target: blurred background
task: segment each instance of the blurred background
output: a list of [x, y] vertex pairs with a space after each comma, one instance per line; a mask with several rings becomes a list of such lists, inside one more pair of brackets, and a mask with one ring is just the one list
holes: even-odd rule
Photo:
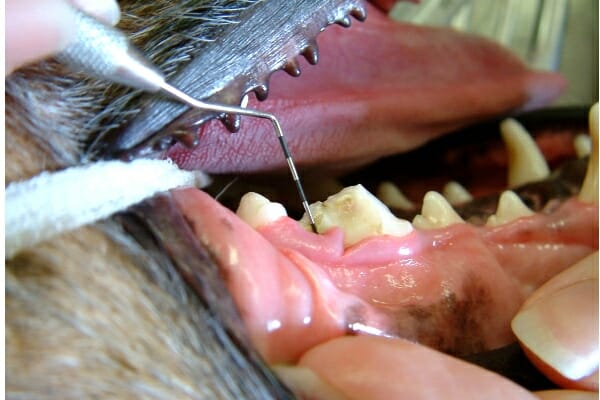
[[598, 101], [598, 12], [598, 0], [421, 0], [419, 4], [404, 2], [397, 4], [391, 13], [392, 17], [398, 20], [434, 26], [450, 26], [457, 29], [479, 34], [495, 40], [510, 48], [535, 68], [560, 72], [569, 80], [569, 88], [556, 104], [563, 105], [588, 105]]

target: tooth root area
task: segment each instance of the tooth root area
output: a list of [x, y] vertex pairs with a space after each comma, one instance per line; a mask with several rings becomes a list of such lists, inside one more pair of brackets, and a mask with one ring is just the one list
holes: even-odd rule
[[466, 188], [459, 183], [455, 181], [449, 181], [444, 187], [442, 193], [451, 205], [456, 205], [466, 203], [472, 201], [473, 197]]
[[413, 210], [416, 208], [415, 204], [406, 197], [402, 192], [394, 183], [385, 181], [381, 183], [378, 188], [376, 194], [377, 196], [386, 206], [408, 211]]
[[496, 226], [504, 224], [520, 218], [530, 216], [535, 214], [532, 210], [527, 207], [515, 192], [511, 191], [505, 191], [500, 196], [496, 213], [488, 217], [486, 224], [486, 226]]
[[507, 119], [502, 122], [500, 128], [502, 137], [508, 152], [508, 187], [516, 187], [528, 183], [539, 181], [547, 178], [550, 174], [550, 170], [542, 153], [534, 140], [521, 124], [513, 119]]
[[[338, 193], [329, 197], [323, 202], [316, 202], [310, 206], [319, 233], [323, 233], [334, 227], [340, 227], [344, 233], [344, 246], [348, 247], [370, 237], [382, 235], [389, 235], [401, 237], [411, 233], [413, 229], [409, 221], [399, 219], [393, 215], [383, 203], [361, 185], [357, 185], [344, 188]], [[310, 229], [306, 213], [300, 221], [305, 228]]]
[[599, 167], [598, 160], [598, 148], [599, 144], [598, 137], [598, 132], [599, 128], [598, 121], [599, 116], [598, 103], [596, 103], [590, 110], [589, 120], [591, 141], [591, 151], [586, 174], [579, 196], [580, 201], [598, 204], [599, 189], [598, 180]]
[[420, 229], [437, 229], [446, 227], [458, 223], [464, 223], [464, 221], [456, 212], [444, 197], [439, 193], [431, 191], [424, 196], [421, 214], [416, 216], [413, 220], [413, 226]]
[[287, 210], [279, 203], [272, 202], [263, 196], [254, 192], [250, 192], [243, 195], [236, 213], [239, 217], [252, 227], [257, 228], [271, 223], [286, 215], [287, 217]]
[[592, 144], [591, 137], [585, 134], [578, 134], [574, 139], [573, 144], [577, 158], [585, 158], [591, 154]]

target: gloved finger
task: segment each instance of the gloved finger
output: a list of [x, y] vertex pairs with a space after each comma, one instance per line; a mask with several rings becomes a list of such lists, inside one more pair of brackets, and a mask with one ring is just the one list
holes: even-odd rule
[[295, 367], [275, 366], [275, 370], [289, 386], [304, 398], [319, 399], [392, 399], [398, 398], [415, 399], [536, 399], [531, 393], [503, 377], [468, 363], [417, 344], [400, 339], [393, 339], [371, 336], [346, 336], [329, 341], [313, 348], [304, 355]]
[[532, 361], [546, 376], [562, 387], [598, 390], [598, 367], [600, 355], [598, 341], [598, 253], [596, 252], [582, 260], [569, 269], [556, 276], [541, 287], [527, 300], [512, 322], [512, 329]]
[[[61, 50], [68, 44], [74, 32], [74, 16], [72, 4], [65, 0], [7, 0], [5, 7], [5, 75], [26, 64], [43, 58]], [[113, 24], [118, 21], [119, 9], [117, 3], [113, 0], [96, 0], [92, 1], [76, 0], [76, 6], [100, 19]]]

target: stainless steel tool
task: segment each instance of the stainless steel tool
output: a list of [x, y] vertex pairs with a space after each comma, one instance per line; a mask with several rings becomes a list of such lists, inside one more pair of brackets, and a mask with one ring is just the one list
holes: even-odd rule
[[74, 38], [56, 58], [74, 70], [83, 72], [95, 77], [150, 92], [162, 92], [194, 108], [222, 113], [235, 114], [265, 119], [271, 122], [276, 133], [301, 200], [303, 207], [309, 218], [314, 232], [316, 228], [312, 214], [291, 154], [287, 145], [280, 123], [274, 115], [260, 111], [222, 104], [208, 103], [193, 98], [166, 82], [165, 76], [132, 45], [123, 32], [114, 27], [104, 24], [80, 11], [74, 10], [76, 17], [75, 33]]

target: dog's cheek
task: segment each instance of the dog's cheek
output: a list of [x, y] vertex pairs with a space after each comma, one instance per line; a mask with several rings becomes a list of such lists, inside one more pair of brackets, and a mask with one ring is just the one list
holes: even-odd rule
[[36, 397], [55, 392], [64, 398], [93, 397], [144, 397], [148, 390], [174, 397], [183, 396], [189, 390], [199, 393], [219, 393], [219, 379], [212, 367], [211, 360], [216, 351], [205, 351], [198, 323], [179, 303], [186, 302], [192, 311], [197, 304], [177, 282], [170, 282], [171, 288], [167, 291], [131, 262], [120, 246], [96, 228], [83, 228], [21, 254], [6, 264], [6, 393], [21, 393]]

